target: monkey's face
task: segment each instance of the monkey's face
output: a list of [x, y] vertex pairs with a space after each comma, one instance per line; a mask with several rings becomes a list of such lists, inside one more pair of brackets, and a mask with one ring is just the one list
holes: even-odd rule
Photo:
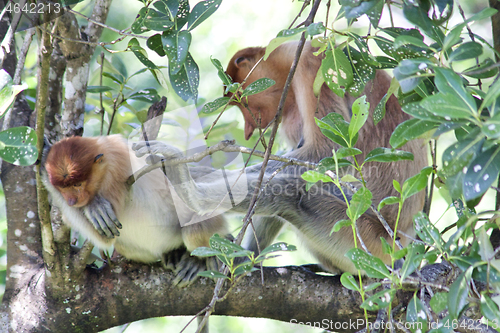
[[56, 187], [63, 197], [69, 206], [78, 207], [76, 208], [86, 206], [91, 198], [90, 192], [86, 190], [86, 181], [69, 186], [63, 187]]
[[[242, 82], [246, 79], [243, 89], [260, 78], [268, 78], [273, 79], [276, 83], [275, 85], [258, 94], [249, 96], [242, 99], [241, 103], [232, 102], [233, 105], [238, 105], [243, 115], [245, 122], [245, 139], [248, 140], [251, 136], [256, 128], [264, 128], [272, 121], [275, 116], [284, 84], [285, 77], [278, 75], [279, 71], [270, 70], [274, 68], [274, 59], [261, 62], [253, 71], [248, 77], [248, 75], [254, 66], [265, 53], [265, 48], [249, 48], [241, 50], [234, 55], [229, 64], [226, 73], [232, 78], [234, 82]], [[227, 96], [232, 96], [230, 92]]]

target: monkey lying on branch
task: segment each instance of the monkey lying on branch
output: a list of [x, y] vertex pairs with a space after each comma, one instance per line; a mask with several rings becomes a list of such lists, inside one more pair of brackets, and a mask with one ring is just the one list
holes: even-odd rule
[[[284, 156], [317, 163], [323, 158], [332, 156], [332, 148], [339, 148], [323, 134], [315, 122], [315, 117], [320, 119], [332, 112], [340, 114], [349, 122], [352, 114], [351, 108], [355, 98], [347, 93], [344, 99], [335, 94], [326, 84], [322, 84], [319, 96], [314, 95], [313, 84], [323, 56], [317, 56], [312, 53], [318, 50], [306, 42], [296, 70], [282, 113], [281, 132], [291, 146], [296, 148]], [[286, 80], [294, 59], [298, 43], [292, 42], [281, 45], [271, 53], [267, 59], [256, 66], [249, 76], [250, 71], [265, 54], [265, 48], [259, 47], [246, 48], [237, 52], [230, 60], [226, 73], [236, 82], [242, 82], [246, 79], [243, 89], [256, 80], [267, 77], [274, 80], [277, 84], [258, 94], [245, 97], [242, 104], [233, 103], [240, 108], [245, 120], [245, 138], [249, 138], [257, 127], [265, 128], [275, 117], [279, 102]], [[353, 246], [353, 235], [344, 230], [330, 236], [331, 227], [338, 221], [345, 218], [345, 203], [319, 196], [307, 206], [313, 216], [315, 211], [322, 217], [304, 221], [288, 221], [297, 227], [308, 248], [328, 270], [334, 271], [334, 265], [342, 270], [352, 271], [353, 265], [342, 255]], [[414, 154], [414, 161], [404, 161], [388, 163], [371, 163], [364, 174], [367, 185], [372, 193], [375, 207], [384, 197], [398, 195], [391, 185], [394, 178], [402, 184], [404, 180], [416, 174], [427, 165], [427, 149], [420, 141], [411, 141], [401, 148]], [[389, 139], [396, 126], [411, 117], [403, 113], [395, 96], [391, 96], [386, 102], [386, 116], [375, 126], [371, 116], [359, 132], [359, 138], [355, 146], [364, 152], [356, 157], [363, 160], [368, 152], [378, 147], [389, 147]], [[270, 244], [279, 232], [286, 218], [273, 216], [264, 217], [256, 216], [253, 220], [257, 239], [252, 235], [246, 238], [246, 248], [257, 252], [257, 240], [263, 249]], [[362, 237], [372, 254], [389, 261], [389, 257], [382, 254], [380, 237], [389, 237], [380, 223], [373, 215], [365, 214], [357, 221]], [[391, 79], [384, 71], [377, 70], [372, 81], [367, 83], [363, 93], [370, 104], [369, 112], [373, 116], [374, 109], [388, 91]], [[412, 216], [423, 208], [425, 194], [421, 192], [405, 201], [397, 229], [411, 236], [414, 236]], [[383, 207], [381, 212], [393, 229], [397, 214], [397, 205]], [[298, 177], [305, 170], [298, 167], [288, 167], [283, 171]], [[283, 164], [271, 161], [266, 170], [269, 174]], [[402, 243], [407, 244], [409, 240], [403, 237]], [[269, 199], [263, 199], [259, 204], [264, 204]]]

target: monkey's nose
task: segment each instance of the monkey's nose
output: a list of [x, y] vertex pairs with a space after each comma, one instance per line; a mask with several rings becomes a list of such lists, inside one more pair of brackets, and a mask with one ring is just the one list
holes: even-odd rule
[[244, 132], [245, 136], [245, 140], [249, 140], [249, 139], [252, 135], [255, 128], [250, 122], [246, 121], [245, 124], [245, 128]]
[[68, 198], [67, 202], [69, 206], [72, 206], [76, 204], [77, 202], [77, 198]]

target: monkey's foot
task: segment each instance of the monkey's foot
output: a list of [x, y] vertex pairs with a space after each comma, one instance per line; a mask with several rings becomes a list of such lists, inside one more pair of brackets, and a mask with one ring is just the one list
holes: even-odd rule
[[173, 284], [180, 287], [184, 287], [194, 282], [198, 277], [197, 273], [209, 270], [214, 270], [218, 271], [219, 267], [218, 261], [215, 257], [207, 258], [199, 258], [191, 256], [187, 251], [181, 258], [176, 267], [175, 273], [176, 275], [175, 279], [173, 280]]
[[96, 195], [86, 206], [82, 208], [85, 215], [100, 235], [105, 236], [108, 238], [113, 238], [120, 235], [119, 229], [123, 228], [115, 214], [112, 206], [110, 202], [104, 198], [98, 195]]

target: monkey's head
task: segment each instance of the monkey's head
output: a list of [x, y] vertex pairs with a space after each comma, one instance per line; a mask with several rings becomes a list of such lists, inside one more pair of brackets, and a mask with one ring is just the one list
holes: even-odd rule
[[[264, 60], [259, 64], [248, 78], [243, 87], [244, 89], [253, 82], [261, 78], [269, 78], [274, 80], [276, 84], [264, 91], [257, 94], [246, 97], [243, 100], [244, 105], [232, 101], [232, 105], [238, 105], [244, 117], [245, 123], [245, 139], [248, 140], [251, 136], [254, 130], [259, 127], [264, 128], [272, 121], [276, 114], [277, 109], [286, 78], [286, 76], [281, 75], [282, 71], [283, 65], [274, 51], [265, 62]], [[231, 59], [227, 68], [226, 73], [232, 78], [233, 82], [242, 82], [254, 66], [265, 53], [265, 48], [261, 47], [251, 47], [238, 51]], [[228, 93], [226, 96], [230, 97], [233, 93]], [[287, 75], [289, 68], [285, 69]]]
[[47, 172], [50, 183], [59, 191], [69, 206], [78, 207], [84, 207], [94, 197], [98, 189], [98, 185], [102, 177], [105, 166], [103, 154], [96, 153], [97, 149], [95, 141], [80, 137], [73, 137], [64, 139], [53, 145], [48, 153], [45, 163], [45, 168]]

